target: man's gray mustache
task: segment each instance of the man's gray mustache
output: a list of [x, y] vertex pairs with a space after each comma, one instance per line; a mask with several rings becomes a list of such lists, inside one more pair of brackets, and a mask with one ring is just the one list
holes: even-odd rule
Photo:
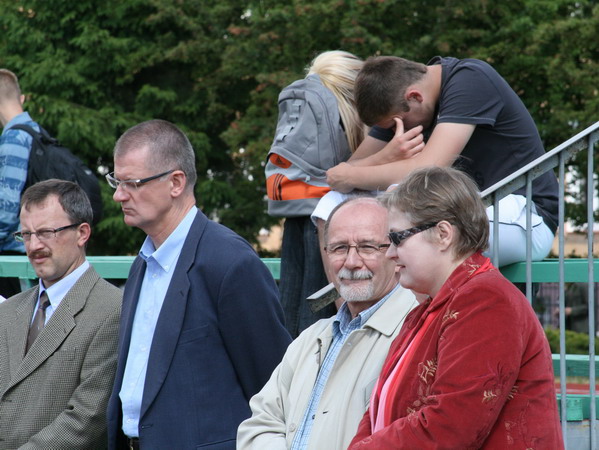
[[338, 273], [338, 278], [342, 280], [344, 279], [353, 280], [359, 280], [370, 279], [374, 276], [372, 272], [368, 270], [357, 270], [353, 271], [345, 268], [342, 268]]

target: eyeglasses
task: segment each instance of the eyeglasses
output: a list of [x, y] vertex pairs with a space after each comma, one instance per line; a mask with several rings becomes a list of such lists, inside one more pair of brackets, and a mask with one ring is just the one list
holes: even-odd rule
[[82, 224], [82, 222], [73, 224], [53, 229], [42, 229], [35, 232], [28, 231], [24, 231], [14, 232], [13, 236], [17, 242], [28, 242], [31, 240], [31, 236], [35, 235], [39, 241], [47, 241], [54, 238], [58, 232], [68, 229], [76, 227]]
[[175, 171], [174, 169], [156, 175], [141, 179], [120, 180], [114, 177], [114, 172], [107, 174], [105, 177], [109, 185], [114, 189], [116, 189], [120, 186], [127, 190], [137, 189], [144, 184], [169, 174]]
[[358, 255], [364, 259], [368, 259], [375, 255], [382, 250], [390, 247], [390, 244], [380, 244], [376, 245], [363, 243], [363, 244], [352, 245], [344, 244], [339, 244], [325, 247], [324, 249], [330, 257], [335, 259], [339, 259], [347, 257], [351, 248], [355, 248]]
[[433, 223], [430, 223], [418, 226], [401, 231], [389, 232], [388, 236], [391, 241], [395, 246], [400, 246], [401, 242], [412, 236], [421, 232], [429, 229], [436, 226], [439, 223], [437, 222]]

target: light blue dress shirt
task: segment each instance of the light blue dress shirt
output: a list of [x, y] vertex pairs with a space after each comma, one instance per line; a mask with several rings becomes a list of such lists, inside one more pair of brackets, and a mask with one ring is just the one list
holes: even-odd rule
[[83, 274], [90, 266], [89, 262], [86, 259], [81, 265], [65, 277], [46, 289], [41, 278], [39, 281], [39, 293], [32, 317], [32, 323], [39, 305], [39, 299], [41, 294], [46, 291], [50, 303], [46, 309], [45, 314], [45, 324], [47, 324], [55, 310], [56, 310], [63, 299]]
[[139, 437], [138, 428], [146, 374], [152, 341], [158, 318], [180, 254], [189, 231], [197, 213], [195, 205], [161, 246], [157, 250], [150, 238], [146, 237], [139, 254], [146, 262], [147, 266], [141, 288], [133, 322], [131, 338], [121, 389], [119, 394], [122, 404], [123, 418], [122, 427], [124, 434], [130, 437]]
[[301, 424], [291, 445], [291, 450], [307, 450], [309, 439], [318, 405], [335, 362], [344, 344], [352, 331], [362, 328], [373, 314], [377, 311], [399, 286], [399, 284], [381, 300], [369, 308], [359, 313], [353, 320], [346, 303], [341, 306], [332, 325], [333, 329], [333, 339], [321, 366], [305, 413]]

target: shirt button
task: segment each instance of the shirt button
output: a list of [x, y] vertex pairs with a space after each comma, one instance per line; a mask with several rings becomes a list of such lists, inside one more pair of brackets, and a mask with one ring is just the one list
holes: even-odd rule
[[296, 426], [293, 422], [292, 424], [290, 424], [289, 430], [290, 432], [294, 432], [296, 430]]

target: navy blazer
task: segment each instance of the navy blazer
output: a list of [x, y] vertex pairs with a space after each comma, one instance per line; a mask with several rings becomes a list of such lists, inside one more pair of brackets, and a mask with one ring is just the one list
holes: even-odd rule
[[[199, 210], [185, 242], [158, 318], [150, 352], [140, 415], [139, 432], [140, 446], [144, 449], [234, 449], [238, 424], [252, 414], [248, 405], [250, 398], [262, 388], [281, 359], [291, 339], [285, 327], [276, 285], [270, 273], [247, 242], [228, 228], [207, 219]], [[119, 337], [118, 364], [114, 387], [108, 407], [108, 427], [109, 449], [123, 448], [125, 436], [122, 432], [122, 409], [119, 396], [130, 343], [132, 324], [145, 271], [145, 262], [139, 256], [133, 263], [125, 287]]]

